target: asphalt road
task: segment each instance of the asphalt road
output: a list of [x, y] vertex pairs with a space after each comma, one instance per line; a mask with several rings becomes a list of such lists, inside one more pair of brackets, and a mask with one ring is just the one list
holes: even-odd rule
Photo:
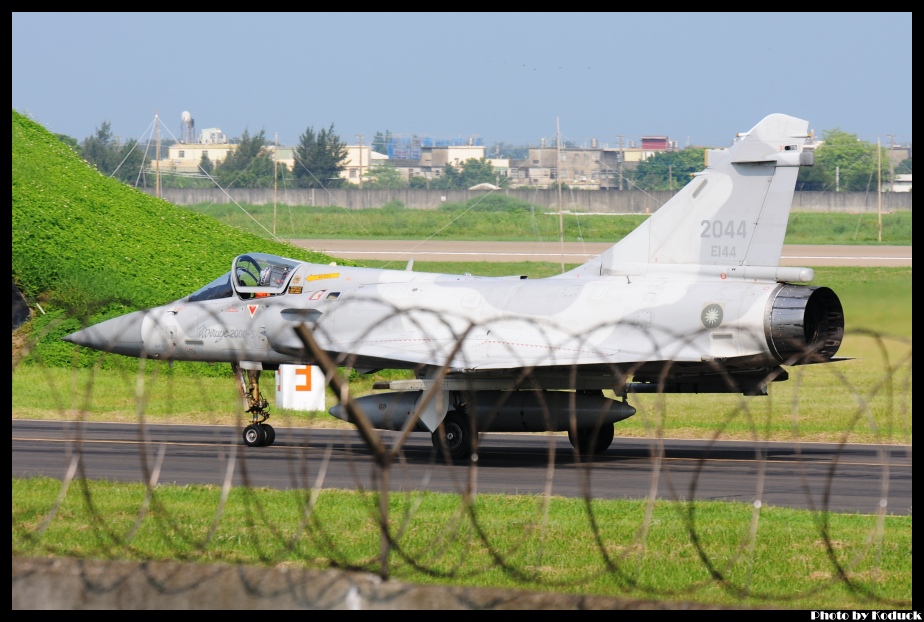
[[[429, 434], [413, 433], [388, 475], [391, 490], [422, 490], [461, 492], [470, 485], [475, 492], [580, 497], [589, 496], [596, 499], [647, 498], [654, 489], [661, 500], [723, 500], [817, 510], [871, 514], [882, 508], [891, 515], [912, 513], [911, 446], [686, 440], [667, 439], [662, 442], [617, 437], [608, 451], [595, 459], [590, 467], [576, 463], [567, 438], [561, 435], [527, 434], [484, 434], [474, 469], [435, 463]], [[12, 420], [12, 477], [43, 475], [62, 479], [78, 453], [80, 475], [92, 479], [144, 482], [156, 471], [159, 483], [222, 485], [231, 473], [231, 484], [289, 489], [319, 488], [373, 489], [379, 480], [371, 453], [355, 429], [277, 428], [277, 442], [269, 448], [248, 448], [242, 444], [239, 430], [232, 426], [147, 425]], [[548, 469], [551, 443], [556, 468]], [[387, 443], [398, 435], [384, 432]]]
[[[391, 260], [405, 264], [411, 258], [417, 261], [559, 262], [563, 259], [566, 264], [582, 263], [608, 249], [613, 244], [601, 243], [518, 242], [477, 241], [359, 240], [295, 239], [289, 241], [298, 246], [337, 257], [356, 260], [368, 259]], [[867, 266], [912, 267], [912, 246], [887, 246], [785, 245], [780, 265], [813, 267], [832, 266]]]

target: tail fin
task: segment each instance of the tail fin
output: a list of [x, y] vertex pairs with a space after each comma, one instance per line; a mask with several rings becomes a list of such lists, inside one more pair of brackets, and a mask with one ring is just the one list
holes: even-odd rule
[[778, 266], [799, 167], [813, 163], [813, 152], [804, 150], [808, 127], [807, 121], [781, 114], [773, 114], [765, 118], [746, 134], [739, 134], [735, 143], [728, 149], [706, 150], [706, 168], [640, 226], [602, 255], [587, 264], [592, 270], [599, 259], [599, 274], [621, 274], [645, 272], [643, 265], [672, 264], [728, 266]]

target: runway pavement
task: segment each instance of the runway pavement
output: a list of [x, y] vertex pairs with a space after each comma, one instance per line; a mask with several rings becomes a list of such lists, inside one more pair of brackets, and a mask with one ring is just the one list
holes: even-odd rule
[[[889, 514], [910, 515], [912, 506], [912, 445], [883, 445], [798, 442], [617, 438], [609, 449], [581, 468], [565, 435], [483, 433], [478, 446], [477, 492], [488, 494], [547, 494], [576, 499], [588, 494], [591, 480], [594, 499], [645, 498], [654, 490], [662, 500], [741, 501], [749, 503], [756, 499], [775, 506], [852, 513], [874, 514], [884, 507]], [[12, 419], [12, 473], [14, 477], [45, 476], [63, 478], [79, 450], [82, 476], [92, 479], [137, 482], [150, 481], [150, 465], [161, 461], [158, 471], [161, 483], [222, 485], [229, 476], [233, 485], [290, 489], [316, 487], [316, 473], [325, 472], [323, 488], [374, 490], [379, 484], [372, 452], [357, 430], [287, 427], [277, 420], [275, 445], [264, 448], [243, 448], [238, 426], [140, 424], [19, 420]], [[413, 432], [403, 443], [402, 459], [392, 463], [387, 480], [394, 491], [423, 490], [462, 493], [470, 482], [469, 464], [447, 465], [435, 459], [430, 434]], [[397, 441], [398, 433], [380, 433], [389, 448]], [[549, 472], [549, 459], [554, 459], [555, 469]]]
[[[403, 263], [412, 258], [416, 261], [550, 262], [581, 263], [607, 250], [613, 244], [607, 243], [511, 242], [484, 241], [404, 240], [359, 240], [295, 239], [289, 241], [298, 246], [337, 257], [355, 260], [392, 260]], [[832, 266], [859, 266], [912, 267], [912, 246], [824, 245], [785, 245], [780, 265], [813, 267]]]

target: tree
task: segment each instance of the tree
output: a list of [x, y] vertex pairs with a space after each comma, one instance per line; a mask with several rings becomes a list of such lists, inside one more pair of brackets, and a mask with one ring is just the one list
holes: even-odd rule
[[912, 174], [912, 158], [910, 157], [903, 160], [896, 166], [894, 170], [895, 174]]
[[142, 187], [150, 185], [144, 173], [149, 165], [150, 160], [143, 149], [136, 140], [132, 139], [118, 149], [117, 154], [118, 162], [112, 176], [130, 185], [137, 187]]
[[82, 155], [82, 149], [77, 139], [68, 135], [62, 134], [55, 134], [55, 137], [69, 146], [76, 152], [80, 155]]
[[339, 175], [345, 168], [345, 161], [348, 156], [346, 143], [341, 141], [334, 131], [334, 126], [332, 122], [329, 129], [321, 129], [317, 134], [311, 126], [301, 135], [300, 140], [295, 152], [295, 163], [293, 171], [295, 179], [295, 185], [299, 187], [317, 188], [328, 187], [336, 188], [342, 186], [344, 181]]
[[364, 188], [381, 189], [402, 189], [408, 187], [408, 182], [402, 174], [393, 166], [384, 163], [380, 163], [372, 166], [364, 182]]
[[[822, 132], [822, 142], [815, 150], [813, 166], [800, 168], [796, 189], [801, 190], [826, 191], [875, 191], [877, 180], [877, 145], [859, 140], [857, 135], [848, 133], [836, 128]], [[881, 171], [883, 183], [889, 179], [887, 152], [881, 148]]]
[[215, 167], [214, 178], [220, 186], [226, 188], [230, 187], [265, 188], [273, 186], [274, 165], [272, 157], [268, 149], [264, 129], [252, 136], [245, 130], [236, 149], [230, 152], [220, 164]]
[[483, 183], [488, 183], [500, 186], [503, 181], [495, 170], [492, 163], [483, 157], [481, 158], [470, 158], [462, 163], [462, 170], [460, 180], [463, 188], [468, 188]]
[[423, 176], [419, 175], [416, 175], [411, 177], [408, 181], [408, 187], [412, 189], [429, 189], [430, 185], [430, 180]]
[[81, 146], [83, 158], [101, 173], [109, 177], [114, 171], [118, 163], [114, 140], [111, 130], [111, 124], [105, 120], [95, 131], [94, 135], [85, 138]]
[[435, 188], [458, 189], [467, 189], [478, 184], [485, 183], [500, 185], [507, 180], [500, 180], [498, 175], [493, 166], [487, 159], [483, 158], [471, 158], [461, 163], [458, 167], [450, 163], [446, 165], [444, 175], [439, 178], [440, 183], [434, 185], [431, 181], [431, 187]]
[[633, 188], [650, 191], [667, 190], [678, 190], [687, 184], [695, 173], [702, 171], [705, 167], [705, 148], [688, 147], [682, 150], [659, 152], [639, 164], [635, 172]]
[[452, 163], [448, 163], [444, 168], [443, 174], [438, 178], [439, 184], [437, 187], [447, 189], [460, 189], [463, 187], [461, 181], [461, 167], [455, 167]]
[[103, 174], [117, 179], [133, 186], [146, 186], [144, 171], [150, 160], [136, 140], [132, 139], [121, 146], [112, 134], [109, 122], [103, 122], [94, 135], [86, 138], [78, 151], [86, 161], [95, 167]]
[[375, 133], [371, 146], [372, 150], [378, 153], [387, 154], [388, 150], [388, 144], [393, 136], [390, 131], [387, 130], [383, 133], [379, 131]]
[[429, 179], [427, 186], [430, 189], [453, 189], [459, 187], [454, 184], [458, 174], [455, 174], [455, 169], [450, 163], [442, 175]]
[[523, 160], [528, 158], [529, 150], [529, 146], [515, 146], [511, 144], [503, 142], [496, 142], [488, 151], [496, 158], [505, 158], [513, 160]]
[[200, 160], [199, 167], [204, 174], [211, 175], [214, 169], [214, 165], [208, 155], [207, 151], [203, 151], [202, 156]]

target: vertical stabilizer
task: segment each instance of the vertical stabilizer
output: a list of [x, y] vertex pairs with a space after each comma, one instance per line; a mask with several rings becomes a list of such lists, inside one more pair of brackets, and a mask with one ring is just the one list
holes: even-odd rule
[[706, 168], [640, 226], [613, 247], [577, 271], [598, 269], [600, 275], [643, 274], [648, 264], [669, 264], [732, 266], [778, 266], [799, 167], [812, 164], [813, 152], [804, 152], [809, 122], [782, 114], [773, 114], [765, 118], [747, 133], [738, 135], [734, 144], [726, 149], [712, 149], [706, 151]]

